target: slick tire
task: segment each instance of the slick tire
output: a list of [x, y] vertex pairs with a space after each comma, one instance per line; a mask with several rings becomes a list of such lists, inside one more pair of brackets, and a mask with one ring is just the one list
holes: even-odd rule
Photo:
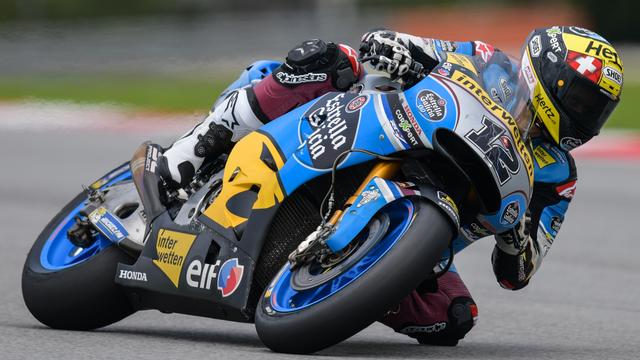
[[81, 202], [86, 198], [86, 193], [81, 193], [62, 209], [43, 230], [30, 250], [23, 269], [22, 280], [22, 292], [25, 303], [32, 315], [43, 324], [55, 329], [78, 330], [89, 330], [103, 327], [121, 320], [134, 312], [121, 288], [114, 281], [117, 263], [133, 264], [134, 260], [115, 246], [108, 247], [86, 260], [74, 266], [54, 271], [46, 269], [40, 264], [40, 256], [46, 241], [59, 223]]
[[336, 344], [354, 335], [379, 319], [417, 286], [440, 259], [453, 235], [451, 223], [438, 207], [420, 198], [410, 200], [414, 203], [415, 216], [411, 225], [397, 242], [372, 268], [341, 290], [319, 303], [296, 312], [284, 312], [267, 313], [264, 302], [265, 296], [261, 296], [256, 312], [255, 323], [258, 335], [265, 345], [276, 352], [304, 354], [312, 353]]

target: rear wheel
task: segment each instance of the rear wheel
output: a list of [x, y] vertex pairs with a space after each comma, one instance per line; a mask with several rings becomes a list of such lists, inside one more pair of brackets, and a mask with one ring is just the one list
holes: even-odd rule
[[[87, 193], [83, 192], [77, 196], [60, 211], [41, 233], [27, 256], [22, 275], [22, 288], [23, 298], [28, 309], [37, 320], [52, 328], [76, 330], [85, 330], [99, 328], [118, 321], [134, 312], [121, 288], [114, 281], [118, 263], [132, 264], [135, 260], [116, 247], [108, 239], [98, 234], [96, 241], [85, 248], [77, 247], [68, 240], [67, 232], [75, 222], [74, 218], [84, 206], [84, 202], [87, 198]], [[123, 173], [122, 179], [128, 175]]]
[[[383, 209], [358, 236], [361, 247], [366, 249], [366, 253], [355, 251], [351, 253], [355, 260], [347, 258], [342, 261], [348, 264], [337, 274], [326, 275], [333, 270], [314, 271], [303, 267], [292, 271], [287, 263], [265, 291], [258, 304], [255, 320], [257, 332], [263, 342], [274, 351], [292, 353], [311, 353], [343, 341], [366, 327], [379, 318], [420, 283], [435, 265], [446, 248], [453, 234], [451, 224], [439, 208], [422, 199], [404, 199], [393, 202]], [[380, 236], [371, 233], [382, 229], [385, 233]], [[301, 269], [305, 271], [304, 276], [300, 276]]]

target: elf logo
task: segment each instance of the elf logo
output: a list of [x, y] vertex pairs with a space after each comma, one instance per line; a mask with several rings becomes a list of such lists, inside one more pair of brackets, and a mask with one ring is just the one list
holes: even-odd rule
[[228, 260], [222, 265], [218, 274], [219, 274], [217, 281], [217, 288], [221, 291], [223, 298], [232, 295], [237, 289], [241, 283], [243, 274], [244, 266], [240, 265], [237, 258], [233, 258]]
[[220, 261], [218, 259], [214, 265], [201, 262], [200, 260], [193, 260], [189, 265], [187, 269], [186, 278], [187, 283], [190, 287], [210, 290], [211, 288], [212, 280], [217, 277], [216, 270], [220, 265]]

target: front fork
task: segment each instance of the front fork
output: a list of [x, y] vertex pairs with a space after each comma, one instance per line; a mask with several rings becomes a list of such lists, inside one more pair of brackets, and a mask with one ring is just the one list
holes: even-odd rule
[[[384, 179], [388, 179], [395, 175], [402, 165], [399, 161], [390, 161], [384, 160], [375, 164], [369, 173], [358, 188], [351, 197], [348, 198], [343, 207], [343, 209], [349, 208], [355, 201], [358, 197], [365, 189], [368, 184], [376, 177]], [[337, 224], [344, 214], [344, 210], [338, 209], [334, 213], [328, 222], [334, 226]]]
[[[400, 162], [383, 160], [375, 164], [353, 195], [348, 198], [341, 209], [336, 210], [328, 221], [320, 226], [303, 241], [298, 246], [289, 256], [289, 261], [293, 269], [294, 268], [309, 259], [309, 256], [314, 257], [314, 253], [319, 247], [324, 250], [326, 248], [323, 242], [336, 236], [335, 230], [340, 222], [345, 216], [345, 210], [349, 209], [355, 202], [358, 198], [371, 184], [374, 179], [387, 179], [393, 176], [400, 168]], [[334, 246], [334, 242], [325, 243], [334, 254], [343, 249], [346, 244], [342, 243]], [[354, 211], [350, 211], [351, 215]]]

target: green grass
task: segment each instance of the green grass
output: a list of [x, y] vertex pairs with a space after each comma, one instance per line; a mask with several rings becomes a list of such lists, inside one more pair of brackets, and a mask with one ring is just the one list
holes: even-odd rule
[[636, 113], [640, 111], [640, 83], [625, 83], [623, 89], [621, 100], [611, 117], [607, 122], [604, 128], [613, 129], [611, 128], [630, 129], [640, 129], [640, 116]]
[[[65, 100], [86, 103], [115, 103], [145, 109], [165, 111], [207, 111], [218, 94], [235, 78], [230, 76], [219, 77], [214, 74], [206, 74], [200, 77], [184, 76], [122, 74], [112, 75], [73, 75], [4, 77], [0, 78], [0, 100], [24, 99]], [[606, 128], [640, 129], [640, 120], [635, 114], [640, 108], [640, 83], [629, 83], [624, 86], [622, 101], [607, 124]]]
[[84, 103], [111, 103], [147, 109], [166, 111], [206, 111], [218, 95], [234, 79], [229, 77], [224, 78], [208, 75], [199, 78], [186, 76], [143, 75], [129, 74], [116, 74], [112, 75], [73, 75], [4, 77], [0, 78], [0, 100], [27, 99], [54, 100], [65, 100]]

